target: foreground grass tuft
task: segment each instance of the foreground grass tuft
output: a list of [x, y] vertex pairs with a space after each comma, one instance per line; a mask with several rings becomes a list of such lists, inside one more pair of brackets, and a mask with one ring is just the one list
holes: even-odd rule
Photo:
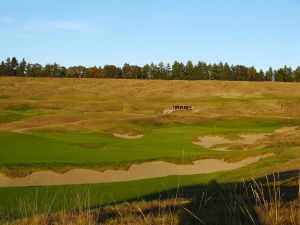
[[93, 196], [88, 191], [84, 194], [77, 192], [73, 200], [76, 207], [73, 211], [62, 210], [56, 213], [51, 213], [51, 208], [52, 202], [45, 202], [45, 206], [49, 209], [46, 213], [40, 214], [35, 206], [34, 201], [28, 202], [20, 202], [20, 208], [22, 209], [23, 215], [21, 219], [3, 223], [7, 225], [85, 225], [95, 225], [130, 224], [134, 225], [143, 224], [151, 224], [184, 225], [201, 224], [230, 225], [234, 224], [257, 225], [300, 225], [300, 216], [299, 212], [300, 208], [299, 188], [298, 184], [300, 180], [294, 177], [286, 179], [283, 181], [279, 179], [279, 175], [272, 175], [261, 179], [244, 182], [240, 184], [222, 185], [212, 182], [204, 189], [202, 189], [193, 196], [186, 197], [180, 196], [180, 188], [178, 187], [174, 195], [168, 198], [159, 197], [157, 200], [147, 201], [142, 198], [138, 201], [132, 202], [126, 202], [119, 204], [113, 203], [107, 206], [100, 206], [96, 208], [90, 208], [90, 200]]

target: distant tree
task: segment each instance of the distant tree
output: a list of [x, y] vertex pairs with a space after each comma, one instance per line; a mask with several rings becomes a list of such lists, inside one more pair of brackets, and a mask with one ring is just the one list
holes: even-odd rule
[[153, 63], [150, 64], [150, 69], [151, 79], [159, 79], [157, 78], [161, 75], [160, 74], [158, 66]]
[[16, 57], [13, 57], [11, 60], [11, 66], [12, 72], [11, 70], [11, 75], [16, 76], [17, 74], [17, 69], [19, 64], [18, 63], [18, 59], [17, 61]]
[[5, 72], [6, 72], [5, 69], [5, 64], [3, 60], [0, 65], [0, 76], [5, 76], [6, 75]]
[[180, 63], [176, 61], [175, 61], [172, 66], [172, 78], [175, 80], [185, 79], [184, 78], [185, 67], [184, 64]]
[[41, 65], [39, 64], [27, 64], [26, 69], [26, 75], [30, 77], [37, 77], [42, 75], [42, 71], [43, 69]]
[[141, 79], [142, 77], [142, 68], [136, 65], [135, 65], [131, 66], [131, 68], [132, 78], [137, 79]]
[[283, 68], [281, 68], [276, 71], [275, 76], [275, 81], [284, 82], [292, 82], [293, 80], [293, 73], [291, 68], [286, 66]]
[[172, 79], [172, 69], [170, 64], [168, 62], [165, 68], [165, 79], [168, 80]]
[[160, 62], [157, 67], [157, 71], [155, 79], [165, 79], [166, 74], [165, 71], [165, 67], [163, 62]]
[[224, 66], [223, 62], [220, 62], [217, 66], [215, 70], [219, 73], [216, 75], [215, 76], [216, 79], [219, 80], [224, 80], [225, 78], [225, 64]]
[[122, 68], [122, 77], [126, 79], [141, 79], [142, 75], [142, 68], [141, 68], [138, 66], [134, 65], [130, 65], [127, 63], [125, 63]]
[[102, 74], [102, 69], [103, 68], [99, 67], [94, 66], [94, 67], [87, 68], [88, 73], [88, 77], [95, 78], [99, 78], [103, 77]]
[[252, 68], [251, 66], [248, 70], [248, 79], [246, 80], [251, 81], [257, 81], [258, 79], [258, 74], [256, 69], [252, 66]]
[[294, 72], [294, 81], [299, 82], [300, 82], [300, 67], [297, 67]]
[[142, 79], [152, 79], [151, 70], [150, 66], [147, 64], [143, 66], [142, 71]]
[[195, 79], [200, 80], [208, 80], [209, 78], [209, 72], [207, 66], [205, 62], [198, 62], [196, 66], [194, 67]]
[[233, 80], [234, 78], [233, 79], [233, 74], [231, 68], [228, 64], [229, 63], [225, 63], [224, 66], [223, 70], [224, 76], [224, 80]]
[[27, 63], [25, 59], [22, 59], [19, 63], [16, 57], [8, 58], [4, 61], [1, 61], [0, 66], [0, 76], [38, 76], [61, 77], [74, 77], [78, 78], [82, 77], [105, 78], [145, 79], [162, 79], [167, 80], [171, 79], [178, 80], [229, 80], [252, 81], [269, 81], [294, 82], [292, 81], [300, 82], [300, 67], [298, 67], [293, 71], [291, 67], [285, 66], [274, 71], [271, 66], [265, 73], [262, 69], [258, 71], [254, 66], [248, 68], [248, 67], [241, 65], [233, 65], [229, 66], [228, 63], [208, 64], [201, 61], [194, 65], [190, 60], [186, 64], [176, 61], [171, 65], [161, 62], [157, 65], [153, 63], [147, 64], [142, 67], [125, 63], [122, 68], [117, 67], [113, 65], [106, 65], [102, 68], [97, 66], [87, 68], [83, 66], [72, 66], [67, 69], [65, 67], [61, 66], [56, 63], [52, 64], [48, 64], [43, 67], [39, 64], [35, 64]]
[[247, 67], [240, 65], [236, 65], [238, 66], [234, 66], [232, 69], [234, 80], [241, 81], [245, 81], [249, 80], [249, 72]]
[[26, 74], [26, 68], [27, 64], [24, 58], [23, 58], [19, 65], [18, 66], [16, 70], [16, 75], [21, 76], [25, 76]]
[[195, 75], [194, 66], [192, 62], [193, 61], [188, 61], [185, 66], [184, 71], [184, 75], [183, 79], [190, 80], [191, 80], [195, 79]]
[[265, 80], [268, 81], [273, 81], [274, 77], [274, 73], [272, 67], [269, 67], [269, 68], [265, 75]]
[[257, 81], [265, 81], [265, 74], [263, 70], [261, 68], [260, 70], [257, 74]]
[[103, 77], [108, 78], [122, 78], [122, 70], [119, 68], [113, 65], [105, 65], [103, 68]]
[[43, 75], [43, 76], [50, 77], [61, 77], [63, 74], [63, 69], [56, 63], [52, 64], [48, 64], [44, 67], [42, 71]]
[[8, 57], [5, 62], [4, 71], [5, 75], [8, 76], [12, 76], [13, 74], [13, 69], [10, 57]]
[[125, 63], [122, 68], [122, 77], [126, 79], [131, 78], [132, 78], [132, 73], [130, 65], [127, 63]]
[[66, 72], [66, 76], [69, 77], [74, 77], [78, 78], [89, 77], [89, 70], [83, 66], [71, 66], [73, 67], [69, 67]]

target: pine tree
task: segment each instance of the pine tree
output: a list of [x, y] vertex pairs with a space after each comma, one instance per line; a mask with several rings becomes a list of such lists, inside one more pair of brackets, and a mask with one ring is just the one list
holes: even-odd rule
[[274, 73], [272, 67], [269, 67], [269, 68], [265, 75], [265, 80], [268, 81], [273, 81], [274, 79]]
[[27, 64], [24, 58], [23, 58], [18, 67], [16, 73], [18, 76], [25, 76], [26, 74], [26, 66]]
[[299, 82], [300, 82], [300, 67], [297, 67], [294, 72], [294, 81]]
[[195, 78], [194, 73], [194, 67], [192, 61], [188, 61], [186, 65], [185, 66], [184, 71], [184, 75], [183, 79], [188, 80], [193, 80]]
[[265, 74], [263, 70], [261, 68], [260, 70], [257, 74], [257, 81], [265, 81]]
[[175, 61], [172, 66], [172, 76], [174, 80], [177, 80], [184, 79], [184, 69], [185, 69], [183, 64], [176, 61]]

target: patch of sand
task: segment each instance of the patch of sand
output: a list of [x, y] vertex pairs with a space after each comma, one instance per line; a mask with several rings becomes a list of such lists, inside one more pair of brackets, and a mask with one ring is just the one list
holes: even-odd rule
[[234, 140], [226, 138], [222, 136], [202, 136], [198, 137], [198, 141], [191, 142], [194, 144], [200, 145], [206, 148], [218, 150], [223, 151], [227, 151], [231, 144], [239, 144], [250, 145], [255, 143], [260, 140], [261, 140], [267, 136], [267, 134], [263, 133], [258, 133], [256, 134], [243, 134], [239, 135], [239, 139], [234, 139]]
[[222, 136], [200, 136], [197, 141], [194, 141], [191, 143], [202, 146], [206, 148], [222, 151], [226, 151], [230, 150], [230, 148], [235, 146], [242, 145], [251, 146], [251, 148], [261, 148], [266, 146], [270, 144], [272, 144], [272, 138], [273, 138], [273, 142], [275, 137], [272, 137], [277, 134], [284, 135], [282, 134], [297, 133], [299, 128], [300, 127], [294, 126], [290, 127], [285, 127], [277, 129], [272, 133], [264, 133], [244, 134], [240, 134], [237, 139], [229, 139]]
[[168, 115], [172, 113], [173, 112], [175, 111], [171, 109], [167, 109], [163, 110], [162, 116], [163, 115]]
[[293, 131], [295, 131], [300, 127], [294, 126], [290, 127], [286, 127], [280, 128], [275, 130], [275, 133], [283, 133]]
[[113, 133], [114, 136], [119, 138], [132, 139], [138, 139], [142, 137], [143, 135], [144, 134], [137, 135], [131, 134], [133, 133], [121, 134], [117, 133]]
[[[254, 134], [242, 134], [238, 136], [242, 138], [243, 138], [241, 143], [244, 144], [250, 145], [255, 143], [260, 140], [261, 140], [267, 136], [269, 134], [265, 133], [258, 133]], [[240, 143], [239, 141], [238, 143]]]
[[[199, 140], [191, 142], [194, 144], [199, 145], [200, 145], [206, 148], [214, 148], [214, 146], [222, 144], [222, 145], [224, 144], [225, 145], [229, 143], [232, 143], [232, 140], [230, 140], [224, 137], [220, 136], [202, 136], [197, 138]], [[226, 147], [219, 147], [218, 150], [226, 150]]]
[[192, 165], [179, 165], [162, 161], [148, 162], [133, 165], [127, 170], [108, 170], [101, 172], [85, 169], [74, 169], [69, 171], [64, 174], [59, 174], [52, 171], [43, 171], [32, 173], [32, 174], [22, 178], [10, 178], [0, 174], [0, 187], [15, 187], [38, 186], [60, 185], [71, 184], [87, 184], [100, 183], [113, 182], [128, 181], [175, 175], [189, 175], [205, 173], [212, 173], [222, 171], [237, 169], [259, 161], [261, 159], [275, 155], [270, 153], [249, 158], [239, 161], [240, 162], [229, 163], [219, 159], [207, 159], [194, 161]]

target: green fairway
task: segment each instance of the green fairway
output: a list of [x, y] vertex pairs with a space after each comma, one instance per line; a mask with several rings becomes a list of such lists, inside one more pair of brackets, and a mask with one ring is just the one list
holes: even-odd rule
[[300, 124], [297, 120], [270, 120], [268, 121], [256, 119], [257, 120], [221, 121], [190, 125], [179, 124], [163, 125], [158, 125], [148, 124], [144, 122], [138, 125], [144, 127], [145, 134], [142, 138], [133, 140], [116, 137], [109, 133], [59, 132], [18, 133], [8, 132], [0, 132], [1, 150], [0, 166], [16, 167], [21, 166], [28, 167], [75, 166], [77, 165], [94, 167], [109, 166], [127, 165], [134, 162], [162, 159], [180, 162], [198, 158], [224, 158], [234, 160], [253, 155], [261, 151], [253, 150], [223, 152], [206, 149], [191, 143], [191, 141], [201, 135], [236, 135], [240, 133], [254, 133], [271, 132], [280, 127]]

